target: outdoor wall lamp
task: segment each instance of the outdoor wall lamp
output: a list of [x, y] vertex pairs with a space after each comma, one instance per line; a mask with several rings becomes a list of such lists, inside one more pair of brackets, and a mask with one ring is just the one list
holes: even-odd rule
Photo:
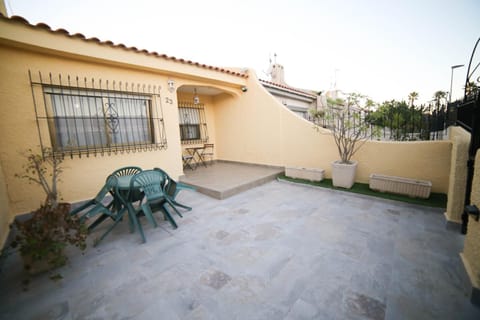
[[169, 79], [167, 82], [168, 86], [168, 90], [171, 92], [173, 92], [175, 89], [175, 83], [173, 79]]
[[479, 208], [475, 205], [466, 205], [464, 211], [462, 215], [462, 225], [461, 230], [462, 234], [466, 234], [467, 230], [469, 215], [473, 215], [474, 216], [476, 221], [479, 221], [480, 217], [480, 213]]
[[194, 103], [196, 105], [200, 103], [200, 99], [197, 93], [196, 88], [194, 88], [193, 104]]

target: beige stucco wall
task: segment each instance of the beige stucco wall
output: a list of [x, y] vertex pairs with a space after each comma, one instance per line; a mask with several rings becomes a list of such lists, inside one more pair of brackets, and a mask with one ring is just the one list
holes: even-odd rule
[[465, 189], [467, 177], [467, 168], [468, 152], [470, 141], [470, 134], [462, 128], [451, 126], [449, 129], [449, 139], [452, 143], [451, 164], [449, 180], [448, 197], [447, 208], [445, 214], [447, 220], [451, 222], [461, 223], [461, 216], [463, 212], [465, 197]]
[[[14, 177], [14, 173], [21, 173], [25, 159], [21, 154], [28, 149], [39, 150], [40, 143], [38, 138], [35, 113], [27, 70], [40, 71], [45, 75], [49, 72], [56, 74], [61, 73], [64, 77], [68, 74], [97, 78], [153, 85], [161, 85], [166, 83], [166, 78], [153, 74], [136, 72], [126, 69], [59, 58], [18, 50], [14, 50], [0, 46], [0, 56], [2, 77], [0, 81], [0, 99], [2, 106], [0, 113], [0, 134], [2, 138], [0, 142], [0, 160], [6, 173], [6, 181], [9, 186], [10, 210], [15, 214], [27, 212], [38, 206], [44, 199], [44, 195], [38, 192], [38, 186], [30, 185], [25, 181]], [[67, 201], [76, 201], [90, 198], [103, 184], [106, 177], [113, 169], [128, 165], [137, 165], [147, 168], [162, 166], [174, 176], [180, 175], [182, 171], [180, 162], [171, 159], [179, 159], [180, 151], [179, 144], [174, 142], [179, 140], [178, 121], [178, 114], [175, 107], [163, 104], [163, 111], [168, 142], [168, 150], [123, 153], [100, 156], [66, 158], [63, 163], [64, 171], [59, 187], [62, 197]], [[176, 100], [175, 94], [171, 94], [172, 99]], [[37, 101], [40, 107], [42, 101]]]
[[10, 221], [11, 219], [9, 208], [8, 194], [5, 180], [5, 176], [2, 167], [0, 162], [0, 251], [2, 246], [8, 235]]
[[[215, 108], [218, 149], [218, 158], [227, 160], [283, 166], [295, 166], [321, 168], [326, 170], [326, 176], [331, 177], [330, 163], [338, 159], [338, 152], [329, 131], [324, 130], [316, 131], [311, 123], [295, 115], [284, 107], [259, 84], [252, 74], [248, 81], [248, 91], [237, 100], [225, 96], [216, 98]], [[368, 183], [370, 173], [377, 173], [432, 181], [432, 191], [447, 194], [452, 145], [450, 141], [402, 142], [390, 142], [368, 141], [354, 157], [359, 163], [356, 181]]]
[[[39, 144], [30, 84], [28, 77], [28, 70], [41, 71], [44, 75], [51, 71], [54, 75], [61, 73], [65, 78], [67, 74], [96, 79], [121, 81], [166, 87], [167, 81], [171, 77], [150, 72], [132, 70], [128, 68], [98, 64], [66, 58], [54, 57], [0, 45], [0, 71], [3, 75], [0, 81], [0, 101], [2, 105], [0, 112], [0, 133], [2, 137], [0, 141], [0, 160], [7, 175], [6, 180], [12, 190], [9, 194], [11, 209], [14, 215], [32, 210], [42, 202], [43, 196], [36, 186], [29, 185], [24, 181], [13, 177], [14, 173], [20, 173], [25, 162], [21, 153], [30, 148], [38, 149]], [[106, 176], [114, 169], [129, 165], [135, 165], [145, 168], [162, 167], [174, 177], [182, 175], [181, 149], [178, 122], [177, 94], [162, 88], [161, 96], [163, 101], [167, 96], [173, 100], [172, 104], [162, 103], [162, 107], [168, 145], [167, 150], [122, 153], [100, 156], [65, 158], [63, 165], [65, 169], [59, 189], [65, 201], [77, 201], [89, 198], [103, 185]], [[211, 97], [201, 96], [202, 101], [206, 104], [207, 124], [211, 141], [215, 143], [215, 128]], [[176, 86], [200, 84], [198, 81], [175, 77]], [[215, 83], [210, 85], [222, 88], [222, 86]], [[32, 195], [25, 198], [25, 192]], [[231, 89], [225, 88], [226, 93]]]
[[451, 143], [448, 141], [439, 141], [431, 142], [426, 141], [422, 142], [368, 142], [358, 153], [356, 158], [359, 162], [359, 172], [357, 177], [358, 181], [367, 182], [371, 173], [377, 173], [395, 176], [431, 181], [433, 192], [447, 193], [448, 189], [448, 180], [450, 163]]
[[[468, 226], [467, 234], [465, 238], [464, 249], [462, 254], [462, 258], [473, 286], [480, 290], [480, 222], [477, 221], [470, 215]], [[480, 151], [477, 151], [475, 161], [474, 176], [471, 195], [471, 204], [475, 205], [480, 209]]]
[[[6, 176], [0, 181], [8, 185], [7, 198], [1, 198], [0, 221], [0, 230], [6, 230], [9, 221], [16, 215], [34, 210], [45, 198], [40, 188], [15, 177], [15, 173], [21, 173], [25, 158], [20, 154], [31, 148], [39, 152], [39, 139], [28, 71], [35, 73], [41, 72], [45, 77], [51, 72], [55, 78], [60, 73], [64, 79], [68, 76], [107, 81], [116, 81], [161, 87], [160, 93], [162, 109], [168, 146], [166, 150], [133, 152], [66, 158], [63, 164], [64, 170], [59, 187], [61, 197], [64, 201], [73, 202], [91, 198], [103, 184], [107, 175], [119, 167], [133, 165], [145, 168], [162, 167], [174, 178], [183, 174], [178, 120], [177, 89], [187, 85], [200, 87], [205, 86], [216, 88], [228, 96], [234, 96], [241, 93], [240, 89], [245, 83], [244, 78], [229, 74], [139, 53], [69, 38], [62, 35], [54, 35], [47, 31], [34, 29], [21, 23], [7, 23], [0, 18], [0, 107], [0, 163]], [[215, 131], [212, 98], [208, 96], [201, 96], [202, 102], [206, 104], [207, 124], [211, 141], [215, 142]], [[171, 92], [168, 88], [168, 80], [175, 80], [175, 90]], [[43, 102], [40, 98], [36, 106], [42, 108]], [[93, 52], [92, 56], [83, 56], [79, 53], [89, 54], [89, 50]], [[28, 45], [21, 41], [30, 41], [35, 45]], [[44, 139], [44, 143], [49, 144], [49, 139]], [[168, 71], [176, 66], [175, 72]], [[167, 98], [173, 103], [166, 103]]]
[[4, 0], [0, 0], [0, 13], [4, 15], [5, 16], [7, 16], [7, 12], [5, 4], [5, 1]]

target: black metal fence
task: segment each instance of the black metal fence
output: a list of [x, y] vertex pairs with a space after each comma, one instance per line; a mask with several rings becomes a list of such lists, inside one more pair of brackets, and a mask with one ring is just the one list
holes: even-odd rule
[[[449, 124], [449, 118], [446, 105], [442, 104], [435, 105], [435, 104], [416, 106], [408, 106], [404, 103], [399, 103], [393, 102], [386, 105], [384, 104], [376, 110], [349, 110], [350, 125], [354, 131], [359, 126], [367, 127], [369, 137], [373, 140], [408, 141], [437, 140], [441, 140], [446, 138], [447, 128]], [[335, 120], [335, 112], [329, 113], [328, 109], [325, 116], [314, 122], [327, 129]]]
[[406, 108], [391, 108], [388, 113], [384, 113], [376, 111], [370, 112], [366, 112], [364, 119], [372, 126], [376, 127], [378, 135], [375, 138], [383, 140], [406, 141], [433, 140], [440, 140], [444, 139], [448, 125], [448, 117], [446, 105], [433, 106], [435, 105], [423, 105], [418, 107], [413, 106]]

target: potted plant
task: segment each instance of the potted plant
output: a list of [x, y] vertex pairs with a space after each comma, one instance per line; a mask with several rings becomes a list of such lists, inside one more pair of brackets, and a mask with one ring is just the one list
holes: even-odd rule
[[[40, 185], [46, 194], [45, 202], [26, 219], [16, 219], [13, 224], [16, 229], [16, 235], [10, 246], [19, 249], [20, 253], [24, 260], [24, 267], [30, 274], [34, 274], [64, 265], [67, 260], [65, 249], [70, 244], [78, 247], [83, 251], [86, 247], [87, 227], [75, 217], [70, 215], [70, 204], [58, 202], [57, 182], [62, 171], [61, 165], [62, 159], [54, 157], [47, 158], [42, 155], [34, 154], [30, 149], [27, 158], [27, 163], [24, 167], [25, 173], [15, 175], [32, 183]], [[44, 154], [49, 154], [48, 150], [44, 150]]]
[[332, 161], [332, 177], [333, 187], [351, 188], [355, 181], [356, 170], [358, 162], [352, 159], [353, 155], [361, 148], [370, 136], [374, 135], [368, 123], [363, 120], [361, 114], [363, 109], [360, 105], [362, 101], [365, 101], [365, 107], [369, 107], [373, 105], [373, 101], [357, 93], [351, 93], [346, 95], [345, 99], [338, 98], [334, 99], [327, 99], [327, 109], [319, 111], [312, 111], [311, 114], [317, 129], [324, 127], [330, 129], [341, 160]]

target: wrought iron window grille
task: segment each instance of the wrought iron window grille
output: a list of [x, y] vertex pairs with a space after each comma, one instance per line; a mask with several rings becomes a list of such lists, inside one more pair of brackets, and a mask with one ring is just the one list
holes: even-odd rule
[[160, 86], [145, 85], [123, 82], [99, 80], [59, 75], [54, 77], [50, 72], [46, 77], [40, 72], [34, 74], [29, 70], [29, 77], [35, 112], [38, 134], [42, 150], [52, 150], [44, 157], [87, 156], [107, 155], [119, 153], [167, 149], [167, 143], [160, 90]]
[[179, 117], [180, 136], [182, 144], [198, 144], [208, 142], [209, 138], [208, 131], [205, 114], [205, 109], [204, 104], [198, 103], [192, 103], [183, 101], [179, 101], [178, 105]]

